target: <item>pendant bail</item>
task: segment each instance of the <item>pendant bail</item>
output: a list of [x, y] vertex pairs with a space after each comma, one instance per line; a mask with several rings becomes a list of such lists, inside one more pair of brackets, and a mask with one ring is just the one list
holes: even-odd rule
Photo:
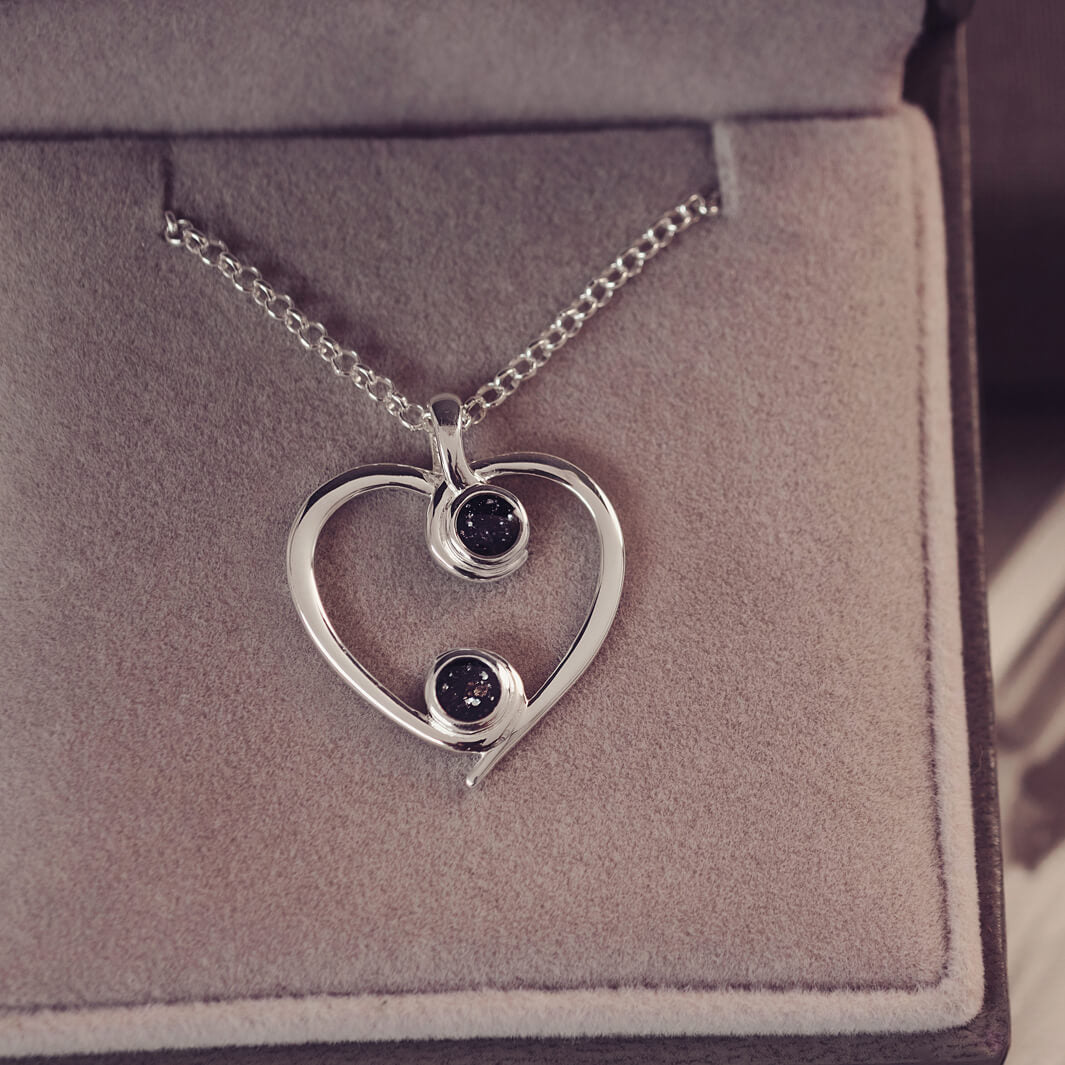
[[434, 467], [439, 471], [450, 488], [457, 493], [480, 480], [469, 465], [465, 456], [462, 440], [462, 422], [463, 404], [456, 394], [443, 393], [430, 400], [431, 433]]

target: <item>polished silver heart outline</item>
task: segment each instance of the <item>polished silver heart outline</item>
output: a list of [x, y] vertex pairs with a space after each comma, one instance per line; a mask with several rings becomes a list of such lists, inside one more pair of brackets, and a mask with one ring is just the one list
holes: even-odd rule
[[349, 686], [369, 704], [409, 732], [438, 747], [481, 756], [465, 778], [468, 787], [476, 787], [499, 760], [553, 707], [590, 665], [610, 630], [620, 601], [625, 569], [623, 534], [614, 508], [599, 486], [579, 468], [553, 455], [520, 453], [470, 464], [476, 479], [486, 483], [506, 476], [536, 476], [560, 485], [575, 495], [590, 513], [600, 541], [599, 569], [591, 607], [573, 643], [544, 683], [510, 721], [486, 735], [472, 738], [445, 732], [427, 714], [410, 706], [375, 678], [344, 645], [332, 625], [320, 597], [314, 570], [315, 549], [322, 530], [332, 515], [344, 504], [365, 494], [384, 489], [398, 489], [416, 493], [432, 501], [444, 475], [439, 471], [405, 465], [383, 464], [366, 465], [347, 472], [321, 486], [308, 498], [290, 530], [287, 551], [287, 574], [292, 597], [303, 624], [324, 658]]

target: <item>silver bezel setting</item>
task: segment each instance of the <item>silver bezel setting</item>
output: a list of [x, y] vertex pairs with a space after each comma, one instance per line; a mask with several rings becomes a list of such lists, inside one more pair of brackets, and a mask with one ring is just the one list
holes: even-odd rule
[[[447, 480], [440, 483], [428, 507], [426, 535], [428, 547], [433, 558], [446, 570], [467, 580], [496, 580], [515, 572], [528, 558], [529, 522], [524, 506], [512, 492], [478, 478], [456, 493]], [[520, 524], [518, 539], [506, 552], [496, 556], [480, 555], [470, 550], [463, 542], [458, 533], [458, 521], [461, 510], [468, 501], [480, 495], [489, 495], [502, 498], [512, 507]]]
[[[424, 694], [430, 720], [443, 730], [465, 738], [476, 737], [483, 740], [501, 735], [527, 706], [523, 683], [516, 669], [500, 655], [480, 649], [459, 649], [446, 652], [437, 658], [426, 680]], [[496, 675], [501, 691], [498, 703], [488, 715], [474, 722], [465, 722], [451, 716], [440, 704], [436, 690], [437, 681], [442, 671], [453, 662], [466, 658], [473, 659], [482, 663]]]
[[[489, 484], [489, 479], [471, 467], [465, 456], [462, 440], [462, 404], [457, 396], [448, 394], [433, 398], [430, 406], [435, 474], [440, 477], [427, 510], [426, 539], [431, 556], [445, 570], [466, 580], [497, 580], [514, 572], [528, 559], [529, 521], [525, 507], [511, 491]], [[497, 556], [481, 555], [469, 549], [458, 534], [458, 518], [463, 505], [478, 495], [496, 495], [512, 506], [520, 524], [519, 537], [508, 550]]]

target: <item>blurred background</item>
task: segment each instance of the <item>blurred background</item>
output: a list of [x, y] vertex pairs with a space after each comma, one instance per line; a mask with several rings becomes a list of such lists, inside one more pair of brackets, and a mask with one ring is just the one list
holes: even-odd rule
[[982, 383], [985, 508], [992, 663], [995, 676], [1006, 889], [1007, 936], [1014, 1033], [1010, 1065], [1065, 1063], [1065, 4], [1058, 0], [1029, 0], [1020, 4], [977, 0], [967, 28], [971, 137], [977, 337]]

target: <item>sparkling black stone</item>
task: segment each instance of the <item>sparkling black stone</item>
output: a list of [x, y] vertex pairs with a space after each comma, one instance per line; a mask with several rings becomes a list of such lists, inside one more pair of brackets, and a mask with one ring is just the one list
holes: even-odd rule
[[462, 505], [457, 516], [456, 531], [459, 538], [469, 551], [482, 557], [493, 558], [505, 554], [518, 540], [521, 533], [521, 520], [514, 506], [504, 497], [489, 493], [479, 493], [474, 495]]
[[451, 660], [437, 676], [435, 683], [435, 691], [438, 702], [447, 715], [455, 720], [468, 723], [476, 722], [488, 716], [498, 704], [502, 693], [499, 678], [493, 669], [478, 659], [465, 657]]

